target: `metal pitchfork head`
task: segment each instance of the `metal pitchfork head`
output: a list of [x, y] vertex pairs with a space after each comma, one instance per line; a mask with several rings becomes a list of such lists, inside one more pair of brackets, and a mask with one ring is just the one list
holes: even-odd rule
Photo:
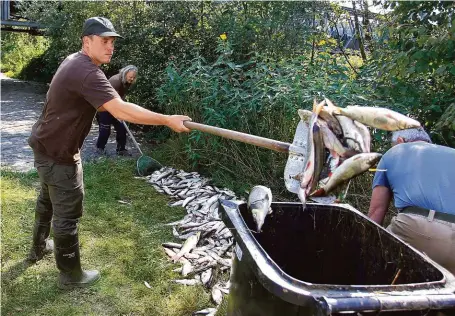
[[299, 189], [300, 185], [300, 180], [295, 177], [304, 172], [306, 161], [306, 155], [308, 147], [308, 139], [309, 129], [308, 124], [300, 120], [297, 126], [293, 141], [290, 147], [289, 151], [288, 158], [284, 171], [284, 179], [287, 190], [293, 193], [298, 194]]

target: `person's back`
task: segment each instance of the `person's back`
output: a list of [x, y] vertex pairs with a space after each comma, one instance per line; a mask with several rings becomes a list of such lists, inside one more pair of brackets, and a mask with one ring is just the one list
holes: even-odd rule
[[393, 147], [384, 155], [378, 169], [382, 170], [386, 169], [385, 174], [385, 179], [393, 193], [395, 201], [395, 206], [399, 209], [414, 206], [434, 210], [441, 212], [455, 214], [455, 149], [443, 146], [421, 142], [404, 143]]
[[125, 100], [125, 97], [130, 87], [130, 85], [129, 83], [125, 83], [125, 84], [122, 82], [121, 75], [119, 72], [118, 74], [114, 75], [108, 79], [114, 89], [118, 92], [119, 96], [124, 100]]
[[[106, 154], [106, 150], [105, 148], [109, 138], [111, 130], [111, 125], [113, 125], [116, 132], [116, 137], [117, 147], [116, 151], [118, 155], [129, 156], [130, 154], [126, 148], [126, 129], [122, 122], [118, 120], [108, 112], [97, 113], [97, 119], [99, 130], [99, 135], [96, 144], [98, 154]], [[119, 73], [109, 78], [109, 82], [123, 100], [125, 100], [126, 94], [133, 83], [135, 82], [137, 73], [137, 67], [133, 65], [129, 65], [119, 70]]]
[[382, 224], [388, 210], [389, 202], [394, 198], [398, 214], [392, 218], [390, 225], [386, 228], [405, 242], [423, 252], [446, 269], [455, 274], [455, 210], [455, 149], [443, 146], [431, 144], [431, 140], [428, 134], [421, 128], [410, 129], [395, 131], [392, 136], [392, 148], [384, 155], [379, 163], [373, 182], [373, 189], [368, 216], [378, 224]]

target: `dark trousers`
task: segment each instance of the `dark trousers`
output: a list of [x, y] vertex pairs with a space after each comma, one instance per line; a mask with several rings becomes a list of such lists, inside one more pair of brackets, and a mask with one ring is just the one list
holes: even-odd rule
[[79, 162], [72, 165], [64, 165], [55, 163], [45, 156], [35, 152], [34, 155], [34, 164], [37, 170], [40, 180], [41, 187], [36, 206], [35, 213], [35, 217], [38, 224], [46, 225], [52, 221], [52, 228], [56, 239], [65, 240], [65, 239], [74, 240], [74, 236], [77, 236], [77, 224], [83, 212], [83, 204], [84, 192], [82, 164]]
[[126, 142], [126, 130], [122, 122], [121, 122], [111, 115], [109, 112], [105, 111], [106, 112], [101, 112], [97, 113], [97, 119], [99, 126], [99, 134], [96, 146], [99, 148], [104, 149], [106, 145], [110, 135], [111, 129], [111, 125], [113, 125], [116, 132], [117, 151], [125, 150]]

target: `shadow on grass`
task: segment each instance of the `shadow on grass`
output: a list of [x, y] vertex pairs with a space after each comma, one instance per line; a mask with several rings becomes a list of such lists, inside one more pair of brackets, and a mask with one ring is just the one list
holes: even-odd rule
[[2, 315], [38, 315], [37, 310], [46, 303], [55, 299], [63, 293], [56, 288], [56, 271], [49, 270], [36, 273], [29, 270], [33, 265], [21, 261], [12, 267], [5, 273], [2, 274]]
[[2, 280], [2, 284], [7, 286], [10, 282], [11, 283], [26, 271], [29, 267], [33, 265], [33, 263], [32, 263], [26, 259], [21, 260], [23, 261], [18, 262], [9, 268], [6, 272], [2, 272], [1, 274]]

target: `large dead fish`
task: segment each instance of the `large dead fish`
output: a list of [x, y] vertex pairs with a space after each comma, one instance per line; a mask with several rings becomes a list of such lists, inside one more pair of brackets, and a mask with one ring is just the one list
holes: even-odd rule
[[344, 182], [366, 171], [377, 162], [381, 159], [382, 154], [378, 153], [361, 153], [350, 158], [343, 162], [335, 171], [332, 175], [327, 183], [322, 187], [311, 194], [310, 196], [323, 196], [325, 195]]
[[251, 212], [257, 228], [257, 232], [260, 232], [265, 220], [265, 217], [272, 212], [271, 206], [272, 200], [272, 194], [270, 189], [262, 185], [258, 185], [253, 187], [248, 197], [247, 203], [247, 207]]
[[[340, 124], [342, 128], [343, 132], [343, 139], [345, 140], [348, 147], [358, 152], [364, 152], [365, 146], [365, 142], [359, 129], [354, 123], [353, 119], [343, 115], [337, 115], [336, 117]], [[339, 108], [334, 105], [328, 98], [326, 101], [328, 108], [331, 113], [336, 114]]]
[[[338, 167], [340, 161], [340, 157], [347, 158], [354, 156], [360, 152], [344, 147], [338, 138], [329, 127], [326, 121], [318, 119], [316, 125], [318, 124], [320, 133], [322, 136], [323, 143], [325, 147], [329, 150], [330, 154], [328, 161], [330, 162], [329, 175]], [[302, 121], [310, 121], [312, 115], [311, 111], [299, 109], [298, 113]], [[317, 182], [313, 180], [313, 185], [311, 191], [315, 189]], [[316, 151], [320, 150], [316, 146]], [[315, 142], [317, 141], [317, 138], [314, 138]], [[318, 176], [314, 177], [317, 180]]]
[[363, 124], [357, 121], [354, 121], [354, 123], [358, 129], [358, 130], [360, 133], [364, 142], [362, 149], [363, 152], [365, 153], [369, 153], [371, 148], [371, 136], [369, 131], [367, 127]]
[[315, 159], [314, 168], [314, 179], [311, 184], [310, 192], [314, 191], [316, 188], [322, 171], [324, 166], [325, 156], [324, 144], [323, 140], [323, 136], [318, 124], [316, 123], [313, 127], [313, 135], [314, 149], [315, 153], [314, 155]]
[[174, 262], [175, 263], [176, 262], [183, 256], [194, 248], [195, 248], [199, 240], [201, 233], [199, 230], [197, 233], [191, 236], [186, 240], [181, 249], [176, 255], [172, 257], [172, 259]]
[[325, 181], [324, 184], [328, 182], [328, 180], [333, 173], [340, 164], [341, 162], [341, 158], [335, 152], [331, 152], [328, 158], [327, 164], [328, 162], [328, 166], [329, 172], [328, 177], [329, 178], [323, 179], [319, 182], [324, 181]]
[[412, 128], [416, 128], [421, 126], [419, 122], [402, 114], [389, 109], [384, 108], [361, 106], [348, 106], [345, 108], [336, 107], [333, 113], [337, 114], [341, 114], [369, 126], [380, 129], [389, 131], [393, 131]]
[[319, 114], [321, 110], [325, 103], [324, 101], [318, 104], [314, 99], [313, 107], [313, 111], [309, 125], [308, 141], [307, 142], [308, 146], [306, 155], [305, 160], [305, 167], [303, 173], [299, 174], [300, 180], [300, 185], [298, 193], [299, 199], [305, 207], [306, 202], [306, 198], [312, 186], [312, 182], [314, 181], [315, 159], [315, 151], [313, 137], [313, 128], [316, 123]]
[[345, 148], [336, 136], [331, 130], [325, 121], [319, 120], [316, 122], [320, 129], [322, 135], [324, 146], [331, 152], [332, 156], [336, 156], [335, 155], [347, 158], [351, 157], [359, 153], [351, 149]]
[[342, 138], [343, 134], [343, 132], [339, 122], [330, 112], [330, 111], [327, 106], [324, 106], [319, 114], [320, 118], [324, 121], [326, 122], [330, 129], [337, 137]]

